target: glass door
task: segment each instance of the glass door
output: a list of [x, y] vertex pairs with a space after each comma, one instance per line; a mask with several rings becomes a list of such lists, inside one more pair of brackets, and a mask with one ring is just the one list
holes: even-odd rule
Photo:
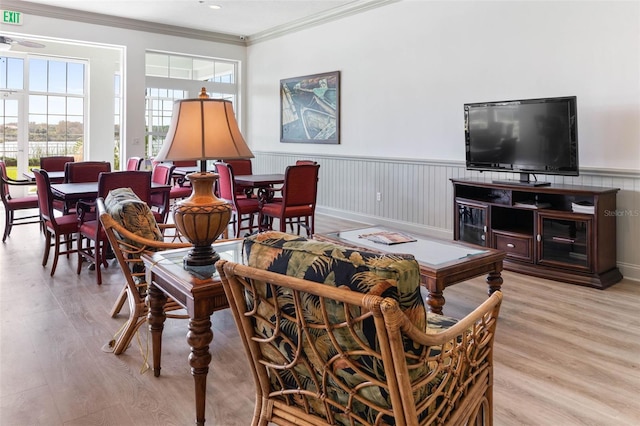
[[487, 246], [488, 215], [487, 212], [488, 206], [456, 201], [457, 217], [455, 232], [457, 232], [454, 239], [482, 246]]
[[592, 237], [592, 216], [584, 215], [543, 212], [539, 212], [538, 217], [538, 263], [588, 271], [592, 270], [592, 249], [591, 245]]
[[0, 159], [4, 161], [7, 167], [8, 176], [15, 179], [21, 179], [24, 172], [28, 171], [28, 148], [25, 143], [24, 132], [20, 123], [25, 122], [22, 118], [22, 106], [21, 95], [8, 91], [2, 91], [0, 99]]

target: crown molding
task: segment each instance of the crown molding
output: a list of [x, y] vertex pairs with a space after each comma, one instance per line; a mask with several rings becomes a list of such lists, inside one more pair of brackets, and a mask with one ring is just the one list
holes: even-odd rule
[[341, 6], [336, 7], [320, 13], [284, 24], [246, 37], [246, 43], [249, 45], [268, 40], [305, 29], [310, 27], [319, 25], [363, 12], [365, 11], [401, 1], [402, 0], [356, 0]]
[[206, 31], [114, 16], [89, 12], [25, 1], [11, 0], [2, 0], [2, 8], [14, 10], [27, 14], [78, 22], [174, 36], [245, 46], [268, 40], [308, 28], [389, 4], [398, 2], [402, 0], [356, 0], [335, 8], [251, 35], [241, 36], [223, 33]]
[[51, 18], [81, 22], [85, 23], [167, 35], [231, 44], [246, 46], [246, 41], [235, 35], [200, 30], [176, 26], [154, 23], [146, 21], [124, 18], [101, 14], [23, 1], [11, 0], [2, 0], [2, 8], [19, 11], [23, 13]]

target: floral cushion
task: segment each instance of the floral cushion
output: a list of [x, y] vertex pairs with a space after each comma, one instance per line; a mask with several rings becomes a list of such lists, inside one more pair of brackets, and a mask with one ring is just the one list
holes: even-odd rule
[[[408, 318], [420, 329], [425, 330], [427, 321], [426, 310], [420, 292], [420, 267], [412, 256], [373, 253], [307, 239], [298, 236], [272, 231], [254, 235], [245, 239], [244, 245], [247, 264], [253, 267], [338, 287], [347, 287], [353, 291], [378, 295], [395, 299]], [[350, 393], [354, 388], [364, 398], [386, 407], [391, 407], [388, 393], [384, 387], [370, 384], [377, 381], [386, 382], [385, 372], [379, 357], [364, 353], [349, 358], [354, 364], [330, 361], [340, 357], [333, 343], [329, 344], [328, 332], [318, 327], [313, 342], [307, 344], [306, 353], [315, 353], [308, 361], [312, 368], [295, 367], [299, 375], [307, 378], [302, 383], [293, 380], [288, 383], [272, 380], [273, 389], [296, 389], [302, 386], [308, 390], [319, 391], [312, 386], [323, 376], [327, 365], [332, 365], [332, 374], [324, 380], [334, 381], [335, 385], [328, 388], [335, 393], [327, 396], [345, 406], [351, 397]], [[261, 346], [263, 355], [275, 364], [282, 365], [293, 361], [295, 350], [289, 342], [297, 342], [294, 325], [288, 325], [285, 318], [279, 328], [291, 331], [286, 339], [272, 338], [273, 327], [264, 321], [255, 323], [256, 332], [268, 342]], [[369, 318], [364, 322], [357, 339], [350, 333], [341, 334], [332, 329], [332, 336], [342, 351], [356, 350], [362, 346], [360, 339], [369, 347], [379, 351], [373, 319]], [[318, 310], [318, 298], [307, 294], [304, 300], [306, 306], [304, 319], [307, 324], [322, 324], [323, 320]], [[334, 323], [345, 322], [344, 305], [327, 303], [324, 307]], [[379, 413], [368, 405], [357, 402], [352, 405], [358, 416], [374, 422]], [[293, 312], [291, 297], [287, 289], [279, 288], [277, 296], [280, 309]], [[424, 348], [407, 339], [404, 342], [405, 350], [416, 363]], [[274, 318], [272, 304], [265, 304], [258, 307], [261, 318], [269, 319]], [[318, 403], [310, 409], [328, 419], [327, 405]], [[332, 412], [332, 416], [341, 424], [350, 424], [350, 416], [337, 412]], [[267, 287], [260, 287], [259, 292], [268, 292]], [[287, 403], [296, 404], [296, 398], [291, 398]], [[393, 419], [385, 415], [387, 422], [392, 423]], [[359, 312], [351, 312], [352, 317], [357, 317]]]
[[162, 241], [163, 237], [151, 210], [145, 202], [139, 199], [132, 189], [128, 188], [118, 188], [110, 191], [104, 201], [106, 211], [121, 225], [129, 231], [141, 237], [152, 240]]

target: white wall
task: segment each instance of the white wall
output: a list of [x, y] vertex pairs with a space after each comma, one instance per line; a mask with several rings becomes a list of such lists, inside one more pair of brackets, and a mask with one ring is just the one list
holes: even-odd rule
[[[123, 113], [124, 119], [121, 136], [126, 145], [121, 157], [144, 156], [145, 119], [144, 103], [145, 95], [145, 50], [152, 50], [244, 61], [246, 52], [243, 46], [165, 35], [77, 22], [27, 14], [23, 14], [23, 25], [18, 27], [3, 28], [3, 33], [10, 29], [13, 35], [24, 35], [28, 37], [42, 37], [60, 40], [88, 42], [108, 46], [108, 50], [97, 50], [93, 52], [83, 49], [59, 48], [54, 41], [50, 43], [51, 47], [40, 49], [29, 49], [33, 53], [70, 55], [89, 60], [91, 70], [89, 96], [88, 150], [85, 154], [88, 159], [112, 161], [113, 155], [114, 104], [113, 81], [114, 70], [122, 67], [124, 79], [124, 96], [126, 100]], [[112, 54], [114, 48], [124, 52], [124, 59], [120, 63], [120, 57]], [[140, 144], [133, 144], [133, 140], [139, 140]]]
[[[248, 140], [254, 149], [275, 152], [292, 152], [361, 156], [464, 161], [462, 104], [467, 102], [574, 95], [578, 98], [580, 167], [640, 170], [640, 3], [623, 1], [580, 2], [432, 1], [405, 0], [309, 29], [251, 45], [248, 49]], [[279, 142], [279, 80], [287, 78], [336, 70], [341, 71], [341, 145], [285, 144]]]

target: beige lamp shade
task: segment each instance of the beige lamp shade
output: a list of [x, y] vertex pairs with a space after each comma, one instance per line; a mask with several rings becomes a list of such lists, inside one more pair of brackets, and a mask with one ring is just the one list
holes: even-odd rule
[[205, 87], [198, 98], [175, 101], [172, 119], [164, 144], [155, 159], [159, 161], [168, 160], [200, 160], [200, 172], [186, 175], [194, 188], [191, 196], [176, 203], [173, 209], [175, 226], [194, 246], [184, 258], [184, 268], [196, 270], [207, 275], [213, 274], [215, 262], [220, 258], [211, 245], [228, 226], [232, 212], [232, 206], [226, 201], [217, 198], [213, 191], [218, 175], [206, 171], [206, 159], [224, 160], [254, 157], [239, 130], [231, 102], [226, 100], [208, 98]]
[[231, 103], [229, 100], [201, 98], [179, 100], [175, 102], [171, 124], [160, 152], [155, 156], [155, 160], [192, 160], [253, 158], [254, 156], [248, 147], [239, 129]]

